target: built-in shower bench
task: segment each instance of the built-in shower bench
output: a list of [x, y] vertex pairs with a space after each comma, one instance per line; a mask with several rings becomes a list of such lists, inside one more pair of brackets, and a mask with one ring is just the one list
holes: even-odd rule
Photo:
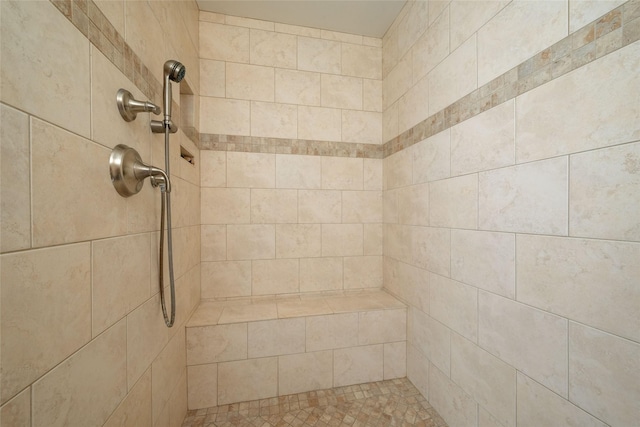
[[225, 404], [276, 397], [309, 391], [402, 377], [406, 376], [406, 331], [407, 309], [403, 303], [381, 289], [355, 292], [265, 298], [259, 297], [228, 300], [203, 300], [188, 322], [186, 327], [189, 410]]

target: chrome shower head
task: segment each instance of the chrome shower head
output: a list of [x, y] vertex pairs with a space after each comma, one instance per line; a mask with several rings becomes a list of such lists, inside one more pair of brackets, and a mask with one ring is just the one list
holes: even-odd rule
[[175, 60], [167, 60], [164, 65], [164, 69], [165, 77], [167, 77], [171, 80], [175, 82], [180, 82], [184, 78], [186, 71], [185, 66], [181, 63]]

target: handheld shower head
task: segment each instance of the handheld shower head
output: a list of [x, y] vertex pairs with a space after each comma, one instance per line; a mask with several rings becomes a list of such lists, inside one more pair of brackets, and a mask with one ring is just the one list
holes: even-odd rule
[[164, 88], [163, 86], [164, 115], [165, 123], [169, 123], [171, 119], [171, 108], [172, 98], [171, 81], [178, 83], [185, 77], [186, 69], [184, 65], [178, 61], [174, 60], [167, 60], [164, 65]]
[[181, 63], [175, 60], [169, 60], [165, 62], [164, 67], [165, 78], [167, 77], [171, 80], [175, 82], [180, 82], [184, 78], [186, 71], [185, 66]]

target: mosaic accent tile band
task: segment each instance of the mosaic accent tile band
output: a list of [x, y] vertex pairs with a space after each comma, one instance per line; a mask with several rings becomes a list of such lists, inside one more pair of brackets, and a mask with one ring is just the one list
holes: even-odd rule
[[[640, 0], [630, 0], [613, 10], [455, 102], [382, 145], [296, 139], [270, 138], [233, 135], [201, 134], [194, 128], [184, 129], [186, 135], [203, 150], [350, 157], [382, 159], [546, 83], [636, 41], [640, 40]], [[161, 93], [162, 87], [92, 0], [50, 0], [90, 41], [150, 99], [155, 99]]]

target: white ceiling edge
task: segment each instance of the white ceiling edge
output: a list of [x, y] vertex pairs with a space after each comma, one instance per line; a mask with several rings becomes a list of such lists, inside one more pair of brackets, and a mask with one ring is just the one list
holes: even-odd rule
[[241, 17], [321, 29], [378, 38], [382, 38], [397, 16], [407, 0], [196, 0], [200, 10]]

